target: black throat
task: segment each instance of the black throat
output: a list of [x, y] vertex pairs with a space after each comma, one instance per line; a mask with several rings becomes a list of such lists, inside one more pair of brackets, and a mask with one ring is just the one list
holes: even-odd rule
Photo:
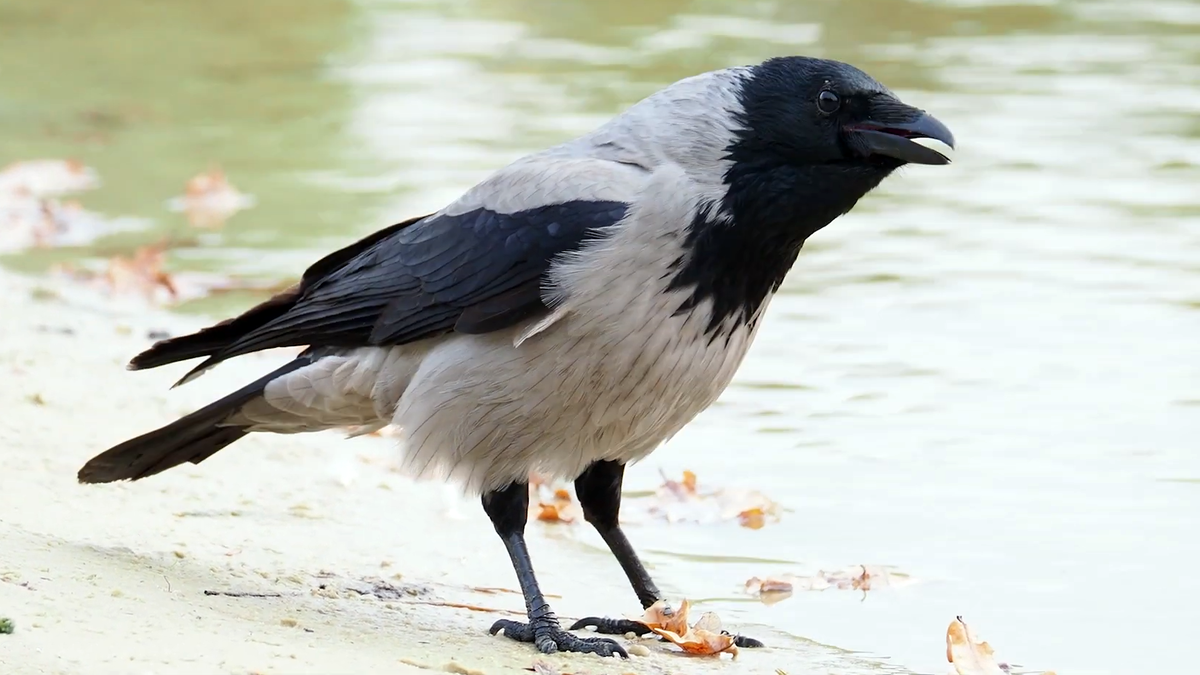
[[712, 302], [712, 315], [705, 332], [715, 339], [723, 330], [752, 324], [767, 298], [779, 288], [808, 237], [851, 209], [859, 199], [882, 181], [893, 169], [855, 163], [793, 166], [756, 153], [756, 160], [739, 160], [738, 144], [730, 149], [734, 163], [724, 179], [729, 189], [721, 202], [702, 205], [685, 235], [685, 255], [676, 262], [669, 289], [692, 289], [677, 312], [689, 312], [705, 300]]

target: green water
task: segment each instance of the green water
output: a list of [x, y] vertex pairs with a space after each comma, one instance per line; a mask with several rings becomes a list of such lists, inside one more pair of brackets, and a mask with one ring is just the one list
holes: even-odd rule
[[[705, 599], [725, 617], [839, 672], [945, 672], [943, 629], [957, 613], [975, 621], [1001, 653], [1026, 668], [1071, 673], [1187, 672], [1200, 597], [1200, 487], [1200, 164], [1200, 4], [1192, 2], [787, 1], [695, 0], [208, 1], [203, 2], [5, 0], [0, 5], [0, 160], [74, 156], [99, 170], [104, 186], [80, 199], [105, 215], [146, 217], [149, 229], [106, 237], [90, 247], [6, 255], [3, 264], [32, 273], [59, 261], [97, 259], [167, 235], [192, 243], [172, 250], [167, 267], [272, 279], [292, 278], [324, 251], [384, 225], [436, 208], [516, 156], [588, 130], [651, 91], [689, 74], [784, 53], [804, 53], [852, 61], [946, 122], [960, 141], [961, 156], [950, 169], [908, 168], [806, 247], [741, 373], [720, 402], [629, 476], [631, 490], [652, 488], [663, 470], [694, 469], [703, 480], [761, 488], [789, 508], [782, 522], [759, 531], [641, 523], [630, 531], [669, 593]], [[737, 589], [749, 576], [860, 564], [894, 565], [917, 583], [880, 593], [804, 593], [770, 607], [741, 601]], [[189, 177], [215, 163], [258, 202], [218, 231], [199, 234], [165, 206]], [[189, 302], [180, 310], [224, 315], [255, 299], [245, 294]], [[606, 593], [600, 612], [620, 613]], [[571, 545], [598, 546], [585, 532]]]

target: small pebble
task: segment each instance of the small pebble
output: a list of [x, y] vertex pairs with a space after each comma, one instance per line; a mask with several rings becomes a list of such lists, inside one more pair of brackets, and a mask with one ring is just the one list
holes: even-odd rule
[[288, 617], [280, 620], [280, 624], [285, 627], [295, 627], [298, 625], [298, 621], [296, 619]]
[[118, 598], [123, 596], [123, 592], [118, 589], [114, 589], [116, 590], [111, 591], [111, 597]]
[[186, 554], [182, 551], [178, 550], [174, 550], [176, 551], [173, 551], [175, 557], [179, 559], [182, 559], [186, 557]]
[[627, 651], [630, 655], [643, 657], [651, 654], [650, 650], [647, 646], [640, 644], [634, 644], [627, 647]]

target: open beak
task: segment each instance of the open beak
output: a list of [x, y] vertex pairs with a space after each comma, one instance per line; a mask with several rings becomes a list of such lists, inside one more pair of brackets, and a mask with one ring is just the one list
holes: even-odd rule
[[852, 136], [855, 145], [867, 155], [881, 155], [898, 159], [907, 163], [937, 165], [942, 165], [950, 163], [954, 147], [954, 138], [949, 129], [935, 118], [921, 111], [915, 111], [917, 116], [905, 122], [879, 122], [871, 120], [846, 126], [846, 132]]

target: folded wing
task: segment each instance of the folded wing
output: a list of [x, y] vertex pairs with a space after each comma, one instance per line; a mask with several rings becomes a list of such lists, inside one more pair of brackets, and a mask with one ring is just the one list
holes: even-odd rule
[[[133, 369], [149, 368], [201, 356], [209, 357], [180, 381], [185, 382], [221, 361], [255, 351], [287, 346], [348, 347], [398, 345], [450, 332], [483, 333], [507, 327], [547, 311], [542, 298], [543, 277], [557, 255], [578, 249], [585, 241], [621, 221], [629, 207], [628, 200], [613, 199], [612, 184], [630, 184], [627, 167], [595, 159], [591, 179], [605, 186], [603, 197], [583, 184], [573, 199], [551, 167], [523, 168], [533, 176], [550, 176], [554, 190], [524, 189], [526, 208], [521, 208], [521, 195], [472, 190], [470, 203], [458, 202], [446, 211], [388, 227], [324, 258], [309, 268], [297, 285], [241, 315], [193, 334], [160, 342], [130, 361]], [[520, 182], [502, 172], [492, 179], [506, 185]], [[606, 172], [614, 174], [615, 180], [604, 183]], [[573, 161], [572, 171], [578, 173], [578, 161]]]

